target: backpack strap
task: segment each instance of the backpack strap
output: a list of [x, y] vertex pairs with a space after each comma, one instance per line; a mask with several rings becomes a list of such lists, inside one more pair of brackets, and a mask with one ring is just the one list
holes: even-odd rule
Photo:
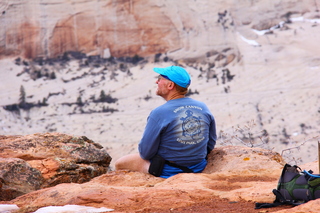
[[193, 173], [195, 172], [191, 169], [187, 167], [179, 165], [173, 162], [171, 162], [167, 160], [165, 162], [167, 165], [181, 169], [184, 173]]
[[276, 198], [274, 202], [275, 203], [280, 203], [280, 205], [290, 205], [297, 206], [301, 204], [304, 204], [302, 203], [297, 203], [293, 201], [287, 200], [286, 200], [280, 192], [280, 191], [275, 189], [271, 192], [273, 192], [276, 197]]
[[286, 205], [285, 200], [281, 194], [277, 189], [273, 189], [273, 191], [272, 191], [276, 197], [276, 198], [273, 203], [256, 203], [255, 205], [255, 209], [266, 208], [276, 207], [282, 205]]
[[297, 206], [303, 203], [295, 203], [291, 201], [286, 200], [277, 189], [275, 189], [272, 191], [276, 197], [275, 201], [272, 203], [255, 203], [255, 209], [266, 208], [276, 207], [282, 205], [290, 205]]
[[255, 209], [267, 208], [276, 207], [281, 205], [285, 205], [281, 203], [255, 203]]

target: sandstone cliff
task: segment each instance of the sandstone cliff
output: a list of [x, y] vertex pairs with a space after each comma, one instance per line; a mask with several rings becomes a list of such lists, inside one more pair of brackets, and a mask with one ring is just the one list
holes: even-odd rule
[[[43, 1], [33, 0], [29, 1], [23, 0], [3, 0], [0, 6], [0, 20], [1, 26], [0, 55], [22, 55], [29, 58], [42, 57], [52, 58], [61, 55], [67, 51], [75, 51], [107, 57], [111, 55], [116, 57], [140, 55], [147, 56], [159, 53], [170, 53], [178, 58], [184, 58], [204, 57], [206, 53], [221, 48], [234, 48], [240, 51], [241, 47], [238, 40], [245, 38], [251, 40], [259, 37], [252, 30], [260, 32], [275, 30], [280, 22], [291, 22], [290, 18], [300, 16], [309, 19], [319, 18], [319, 6], [317, 1], [309, 0], [302, 2], [297, 0], [291, 1], [242, 1], [235, 3], [231, 0], [225, 1], [164, 1], [160, 0], [154, 1], [145, 0], [107, 1], [90, 0], [86, 1], [72, 1], [68, 0], [62, 1], [47, 0]], [[255, 45], [263, 45], [258, 41]]]

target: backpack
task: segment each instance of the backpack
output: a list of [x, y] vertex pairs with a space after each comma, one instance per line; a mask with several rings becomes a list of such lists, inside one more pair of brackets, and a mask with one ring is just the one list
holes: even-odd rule
[[275, 201], [272, 203], [256, 203], [255, 207], [256, 209], [273, 207], [281, 205], [291, 205], [296, 206], [318, 198], [320, 198], [320, 175], [314, 175], [311, 170], [307, 171], [306, 170], [302, 171], [301, 168], [295, 165], [293, 166], [286, 164], [283, 169], [278, 183], [277, 188], [272, 191], [276, 197]]

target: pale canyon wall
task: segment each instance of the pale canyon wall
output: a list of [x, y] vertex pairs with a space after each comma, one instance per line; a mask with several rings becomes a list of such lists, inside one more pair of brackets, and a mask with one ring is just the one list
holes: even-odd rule
[[299, 1], [230, 1], [212, 1], [206, 0], [172, 1], [124, 0], [120, 1], [112, 0], [89, 0], [85, 1], [67, 0], [62, 1], [46, 0], [2, 0], [0, 20], [1, 25], [0, 55], [22, 55], [30, 58], [39, 57], [55, 57], [62, 54], [66, 51], [79, 51], [89, 54], [98, 54], [102, 56], [109, 52], [113, 56], [117, 57], [127, 55], [132, 56], [136, 54], [143, 56], [159, 53], [170, 52], [183, 52], [182, 57], [204, 56], [206, 52], [214, 50], [219, 46], [226, 46], [237, 47], [237, 32], [246, 37], [254, 37], [245, 30], [267, 30], [282, 21], [286, 21], [292, 16], [305, 16], [305, 18], [315, 18], [318, 14], [317, 0]]
[[[252, 138], [259, 143], [261, 137], [263, 145], [280, 152], [285, 148], [307, 141], [295, 155], [304, 162], [316, 159], [317, 138], [320, 134], [320, 16], [318, 0], [252, 0], [248, 1], [220, 0], [81, 0], [1, 0], [0, 5], [0, 106], [0, 134], [12, 135], [17, 134], [30, 134], [38, 132], [58, 132], [85, 136], [108, 147], [111, 156], [115, 159], [126, 153], [135, 152], [149, 112], [156, 106], [165, 102], [154, 95], [155, 87], [155, 74], [151, 71], [153, 66], [164, 66], [179, 64], [186, 67], [192, 76], [192, 97], [207, 103], [216, 118], [219, 135], [219, 146], [231, 142], [238, 145], [237, 137], [245, 142]], [[21, 109], [21, 87], [25, 89], [27, 106]], [[102, 101], [101, 94], [102, 89], [106, 94], [108, 99]]]

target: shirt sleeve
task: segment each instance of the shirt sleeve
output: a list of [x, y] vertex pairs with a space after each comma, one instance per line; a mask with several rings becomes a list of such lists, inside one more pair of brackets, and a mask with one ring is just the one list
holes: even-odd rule
[[149, 116], [147, 120], [147, 123], [141, 140], [138, 146], [138, 148], [140, 155], [143, 159], [148, 160], [152, 159], [156, 154], [157, 153], [160, 142], [160, 134], [162, 129], [158, 122], [156, 122], [153, 118]]
[[208, 150], [212, 151], [214, 148], [216, 144], [217, 137], [216, 132], [216, 126], [214, 117], [212, 115], [212, 120], [210, 124], [209, 135], [209, 139], [207, 147]]

